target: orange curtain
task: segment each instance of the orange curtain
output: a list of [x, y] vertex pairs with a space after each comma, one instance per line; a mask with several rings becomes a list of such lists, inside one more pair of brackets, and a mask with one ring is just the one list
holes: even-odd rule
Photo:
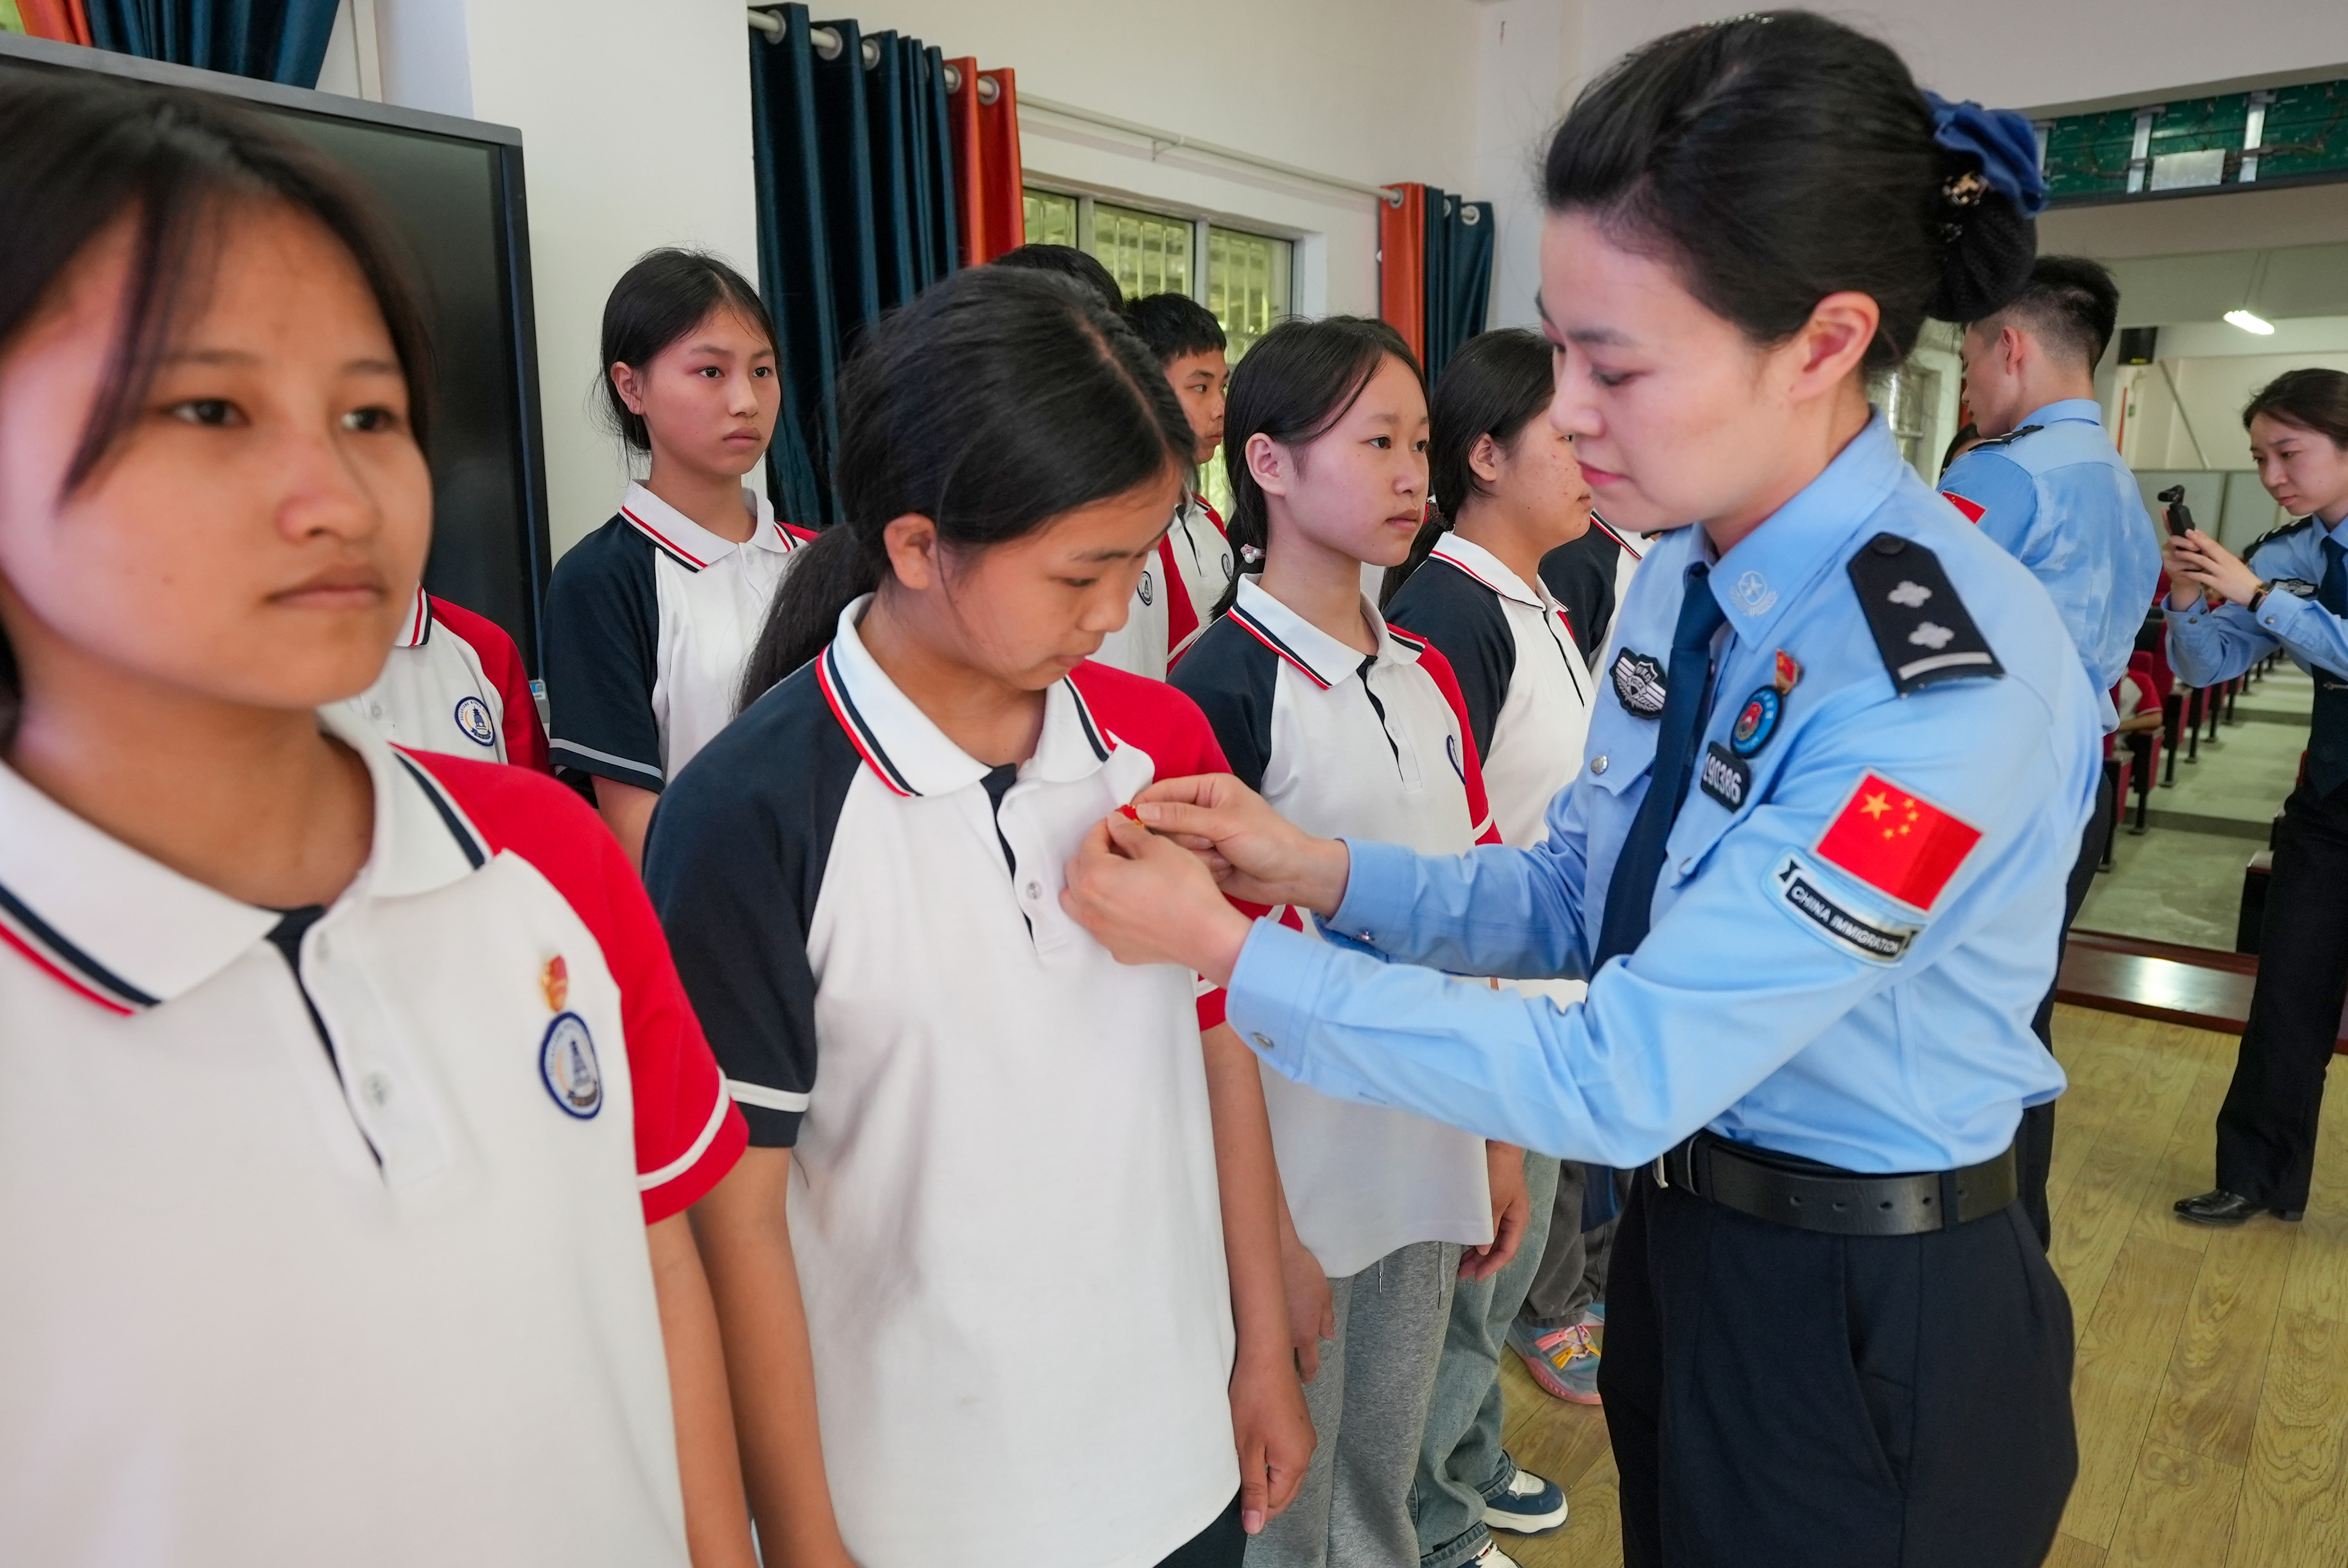
[[86, 46], [92, 42], [83, 0], [17, 0], [17, 7], [28, 36]]
[[[958, 69], [962, 87], [949, 95], [949, 123], [952, 129], [962, 259], [964, 265], [980, 265], [1025, 242], [1023, 163], [1017, 127], [1014, 71], [1007, 67], [981, 73], [972, 57], [947, 62]], [[993, 81], [996, 93], [992, 104], [980, 100], [981, 80]]]
[[1424, 361], [1426, 346], [1425, 280], [1426, 188], [1416, 183], [1385, 187], [1388, 194], [1379, 209], [1379, 227], [1381, 317], [1401, 333], [1415, 354]]

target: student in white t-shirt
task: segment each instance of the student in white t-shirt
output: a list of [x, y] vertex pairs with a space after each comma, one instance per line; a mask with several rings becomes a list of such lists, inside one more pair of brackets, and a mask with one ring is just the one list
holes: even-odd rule
[[[1525, 847], [1544, 841], [1549, 804], [1580, 772], [1595, 690], [1568, 610], [1544, 586], [1542, 561], [1591, 529], [1592, 498], [1570, 442], [1541, 418], [1553, 396], [1552, 350], [1538, 333], [1511, 328], [1475, 336], [1453, 355], [1434, 392], [1429, 450], [1436, 504], [1406, 565], [1389, 576], [1385, 615], [1443, 651], [1458, 678], [1501, 842]], [[1517, 1466], [1502, 1446], [1501, 1351], [1541, 1264], [1560, 1183], [1560, 1161], [1531, 1150], [1524, 1156], [1529, 1219], [1519, 1255], [1500, 1271], [1469, 1271], [1457, 1292], [1420, 1461], [1414, 1510], [1424, 1568], [1505, 1561], [1490, 1544], [1491, 1528], [1534, 1535], [1562, 1526], [1568, 1511], [1563, 1489]], [[1520, 987], [1572, 1001], [1587, 989], [1581, 982], [1519, 982]], [[1554, 1331], [1578, 1353], [1587, 1348], [1578, 1327]], [[1579, 1236], [1579, 1166], [1569, 1236]], [[1529, 1364], [1538, 1378], [1550, 1366], [1538, 1350]]]
[[[1187, 486], [1173, 519], [1137, 585], [1125, 626], [1107, 637], [1095, 659], [1137, 674], [1160, 680], [1210, 624], [1235, 574], [1235, 560], [1219, 513]], [[1162, 293], [1137, 299], [1124, 306], [1125, 317], [1161, 367], [1181, 402], [1195, 438], [1195, 464], [1210, 463], [1221, 442], [1229, 374], [1224, 331], [1210, 312], [1184, 294]]]
[[678, 983], [651, 907], [609, 833], [561, 786], [526, 769], [391, 747], [346, 702], [374, 682], [413, 600], [431, 534], [422, 311], [367, 197], [318, 153], [221, 99], [72, 76], [0, 87], [0, 231], [10, 237], [0, 304], [0, 1557], [44, 1568], [540, 1563], [644, 1568], [752, 1568], [717, 1327], [685, 1212], [736, 1161], [746, 1135]]
[[1293, 1494], [1313, 1442], [1286, 1333], [1275, 1176], [1258, 1068], [1187, 970], [1119, 965], [1060, 908], [1063, 869], [1105, 817], [1154, 780], [1221, 765], [1205, 718], [1174, 690], [1088, 661], [1155, 548], [1188, 466], [1191, 436], [1164, 379], [1118, 318], [1063, 281], [993, 266], [957, 273], [874, 329], [842, 377], [836, 481], [843, 519], [809, 548], [778, 597], [745, 682], [766, 690], [662, 798], [645, 868], [688, 989], [751, 1130], [740, 1174], [710, 1200], [704, 1230], [742, 1419], [749, 1491], [769, 1563], [891, 1568], [1236, 1568], [1246, 1538]]
[[[1291, 820], [1319, 834], [1392, 837], [1429, 853], [1457, 853], [1496, 840], [1466, 702], [1443, 654], [1384, 620], [1361, 593], [1363, 567], [1391, 568], [1405, 559], [1426, 513], [1428, 408], [1417, 364], [1390, 325], [1359, 318], [1282, 322], [1254, 345], [1231, 379], [1225, 455], [1234, 495], [1233, 542], [1261, 553], [1261, 575], [1241, 575], [1227, 610], [1175, 668], [1172, 683], [1204, 709], [1233, 773]], [[1475, 1272], [1499, 1268], [1514, 1255], [1526, 1215], [1522, 1153], [1402, 1111], [1338, 1102], [1265, 1072], [1264, 1088], [1292, 1235], [1287, 1273], [1300, 1355], [1315, 1363], [1307, 1393], [1320, 1445], [1298, 1503], [1251, 1551], [1253, 1568], [1411, 1568], [1419, 1559], [1409, 1500], [1455, 1283], [1469, 1249]]]
[[602, 353], [608, 412], [628, 452], [650, 456], [647, 477], [628, 486], [617, 515], [574, 545], [557, 564], [548, 590], [544, 641], [553, 760], [563, 774], [582, 782], [632, 858], [640, 862], [644, 835], [659, 793], [736, 712], [744, 665], [778, 585], [812, 534], [778, 520], [765, 495], [742, 484], [765, 454], [781, 405], [778, 338], [752, 286], [722, 260], [702, 252], [659, 249], [638, 260], [614, 286], [602, 315]]

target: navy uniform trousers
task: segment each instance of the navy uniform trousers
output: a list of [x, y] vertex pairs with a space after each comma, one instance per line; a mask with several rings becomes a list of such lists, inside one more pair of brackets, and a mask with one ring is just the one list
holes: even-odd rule
[[[2083, 831], [2081, 847], [2066, 885], [2065, 913], [2057, 943], [2058, 979], [2052, 982], [2033, 1020], [2033, 1031], [2052, 1055], [2054, 1049], [2051, 1029], [2061, 960], [2069, 930], [2084, 905], [2109, 843], [2116, 801], [2115, 781], [2108, 771], [2098, 781], [2095, 811]], [[2024, 1109], [2015, 1144], [2020, 1202], [2042, 1245], [2051, 1246], [2051, 1216], [2047, 1195], [2054, 1142], [2056, 1100]]]
[[2261, 934], [2258, 980], [2232, 1079], [2217, 1122], [2217, 1183], [2220, 1188], [2250, 1198], [2261, 1206], [2296, 1214], [2307, 1205], [2322, 1091], [2348, 992], [2348, 784], [2321, 798], [2304, 783], [2287, 802], [2279, 825]]
[[2077, 1466], [2069, 1400], [2074, 1347], [2071, 1307], [2018, 1203], [1954, 1230], [1900, 1237], [1848, 1237], [1794, 1230], [1659, 1185], [1643, 1171], [1616, 1238], [1600, 1382], [1618, 1470], [1625, 1568], [2036, 1568], [2052, 1544]]

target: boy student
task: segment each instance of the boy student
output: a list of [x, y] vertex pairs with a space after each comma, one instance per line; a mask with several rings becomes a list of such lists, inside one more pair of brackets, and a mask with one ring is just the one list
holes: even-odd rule
[[[1188, 487], [1173, 519], [1136, 589], [1124, 627], [1108, 636], [1094, 658], [1134, 673], [1161, 679], [1214, 618], [1214, 609], [1230, 587], [1237, 565], [1220, 517], [1202, 497]], [[1225, 333], [1211, 313], [1184, 294], [1161, 293], [1136, 299], [1122, 313], [1161, 367], [1182, 404], [1195, 438], [1194, 463], [1210, 462], [1222, 440], [1226, 390], [1230, 377]]]

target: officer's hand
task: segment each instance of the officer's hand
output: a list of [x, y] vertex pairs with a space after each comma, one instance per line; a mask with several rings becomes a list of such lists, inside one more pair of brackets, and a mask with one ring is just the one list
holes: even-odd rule
[[1218, 984], [1227, 984], [1253, 922], [1228, 902], [1197, 856], [1119, 815], [1095, 825], [1066, 869], [1062, 907], [1125, 964], [1173, 963], [1197, 971]]
[[2203, 589], [2205, 596], [2246, 606], [2259, 588], [2259, 579], [2246, 564], [2213, 538], [2196, 528], [2174, 542], [2189, 548], [2173, 552], [2182, 574]]
[[2170, 581], [2168, 607], [2179, 611], [2189, 610], [2201, 601], [2201, 585], [2198, 574], [2205, 559], [2182, 537], [2163, 532], [2161, 541], [2163, 565]]
[[1142, 822], [1199, 853], [1231, 897], [1265, 906], [1286, 905], [1328, 916], [1343, 899], [1349, 868], [1349, 856], [1342, 841], [1317, 838], [1291, 825], [1243, 783], [1226, 774], [1160, 781], [1141, 792], [1134, 803]]

